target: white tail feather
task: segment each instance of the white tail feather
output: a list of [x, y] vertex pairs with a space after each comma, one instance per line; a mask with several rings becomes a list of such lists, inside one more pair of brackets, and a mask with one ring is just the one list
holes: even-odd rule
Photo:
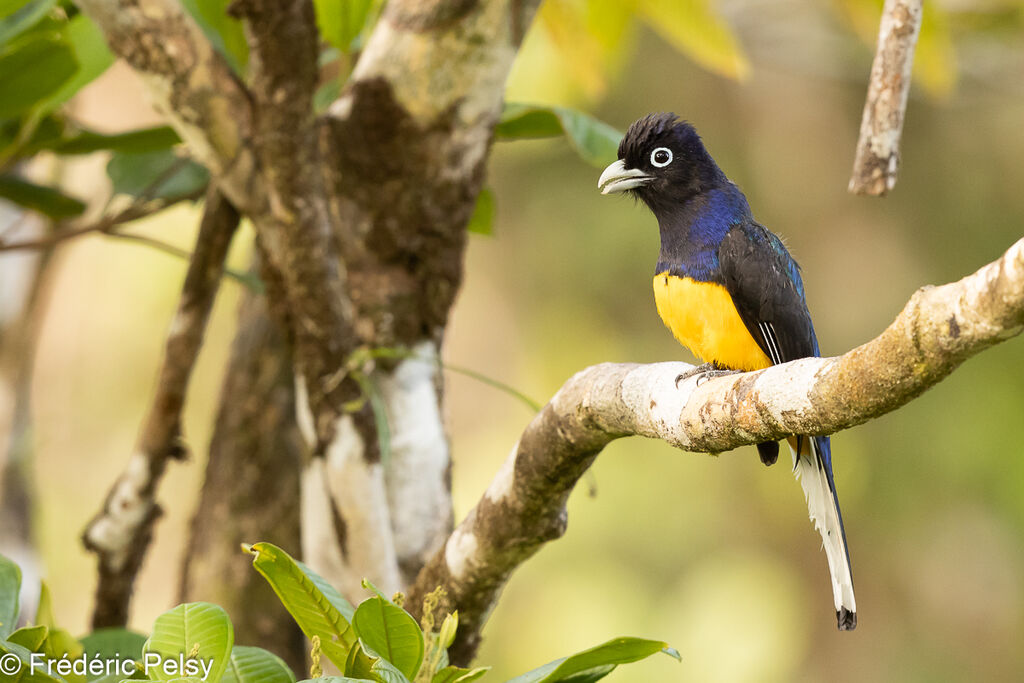
[[[806, 498], [810, 518], [821, 535], [830, 571], [836, 611], [840, 613], [844, 609], [851, 613], [852, 625], [856, 624], [855, 616], [856, 608], [850, 564], [837, 501], [829, 485], [827, 475], [820, 461], [814, 439], [805, 436], [802, 441], [809, 444], [809, 451], [799, 456], [791, 446], [794, 462], [794, 471], [802, 486]], [[840, 629], [845, 627], [840, 617]]]

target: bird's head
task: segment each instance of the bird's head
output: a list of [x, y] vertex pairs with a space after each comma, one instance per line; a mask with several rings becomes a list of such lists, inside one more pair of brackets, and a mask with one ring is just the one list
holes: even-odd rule
[[699, 136], [693, 127], [672, 113], [658, 113], [649, 115], [636, 121], [629, 127], [618, 148], [618, 160], [607, 167], [600, 177], [598, 186], [602, 194], [629, 192], [646, 203], [656, 214], [661, 206], [685, 203], [690, 198], [725, 181], [725, 177], [706, 150]]

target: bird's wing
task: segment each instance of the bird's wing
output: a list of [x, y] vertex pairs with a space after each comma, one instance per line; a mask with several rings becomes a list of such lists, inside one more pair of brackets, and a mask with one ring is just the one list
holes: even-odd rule
[[806, 304], [798, 266], [777, 237], [759, 224], [749, 221], [733, 226], [724, 238], [719, 249], [719, 258], [724, 284], [746, 328], [766, 355], [776, 364], [804, 357], [818, 355], [818, 347], [812, 323]]
[[[806, 303], [798, 267], [777, 236], [753, 221], [746, 221], [731, 228], [721, 243], [719, 257], [723, 281], [744, 324], [759, 346], [775, 364], [819, 354], [819, 349]], [[856, 609], [847, 543], [831, 466], [830, 438], [797, 436], [792, 441], [795, 472], [802, 484], [812, 521], [822, 537], [829, 565], [839, 629], [846, 630], [856, 627]]]

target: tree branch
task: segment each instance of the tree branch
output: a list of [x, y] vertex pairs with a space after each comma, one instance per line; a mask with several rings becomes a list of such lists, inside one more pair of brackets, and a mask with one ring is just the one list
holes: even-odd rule
[[609, 441], [632, 434], [661, 439], [684, 450], [714, 453], [795, 434], [827, 434], [861, 423], [902, 406], [947, 376], [968, 357], [1020, 333], [1024, 325], [1024, 238], [998, 260], [956, 283], [919, 289], [893, 323], [880, 336], [840, 357], [803, 359], [756, 372], [737, 374], [700, 383], [696, 376], [677, 382], [677, 377], [692, 366], [683, 363], [607, 364], [590, 367], [571, 378], [529, 425], [479, 502], [418, 576], [406, 603], [418, 610], [426, 593], [443, 585], [459, 612], [460, 628], [450, 653], [453, 663], [466, 664], [479, 644], [481, 629], [511, 573], [546, 542], [562, 536], [567, 524], [566, 502], [577, 481]]
[[853, 193], [881, 196], [895, 186], [899, 164], [899, 148], [911, 79], [911, 69], [923, 11], [922, 0], [886, 0], [881, 20], [876, 54], [873, 62], [849, 190]]
[[182, 459], [187, 452], [181, 440], [181, 413], [190, 376], [200, 349], [205, 328], [222, 275], [229, 246], [239, 221], [239, 214], [216, 188], [210, 188], [194, 252], [187, 272], [178, 309], [170, 327], [156, 389], [137, 441], [135, 452], [108, 494], [102, 509], [83, 532], [83, 543], [98, 556], [99, 578], [92, 624], [94, 628], [125, 625], [134, 580], [152, 536], [153, 526], [162, 512], [156, 501], [156, 490], [169, 459]]
[[172, 0], [81, 0], [77, 3], [101, 28], [113, 52], [123, 59], [138, 72], [151, 91], [155, 107], [164, 114], [194, 155], [219, 179], [220, 186], [235, 206], [248, 211], [251, 202], [260, 202], [264, 195], [256, 186], [260, 179], [254, 172], [254, 159], [246, 142], [251, 133], [252, 115], [248, 93], [179, 2]]

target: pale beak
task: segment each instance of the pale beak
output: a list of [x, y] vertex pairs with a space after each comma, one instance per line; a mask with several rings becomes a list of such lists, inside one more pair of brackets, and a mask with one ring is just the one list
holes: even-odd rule
[[623, 160], [618, 160], [607, 167], [600, 176], [598, 186], [602, 194], [616, 193], [621, 192], [644, 185], [654, 180], [654, 176], [650, 176], [638, 169], [627, 169]]

